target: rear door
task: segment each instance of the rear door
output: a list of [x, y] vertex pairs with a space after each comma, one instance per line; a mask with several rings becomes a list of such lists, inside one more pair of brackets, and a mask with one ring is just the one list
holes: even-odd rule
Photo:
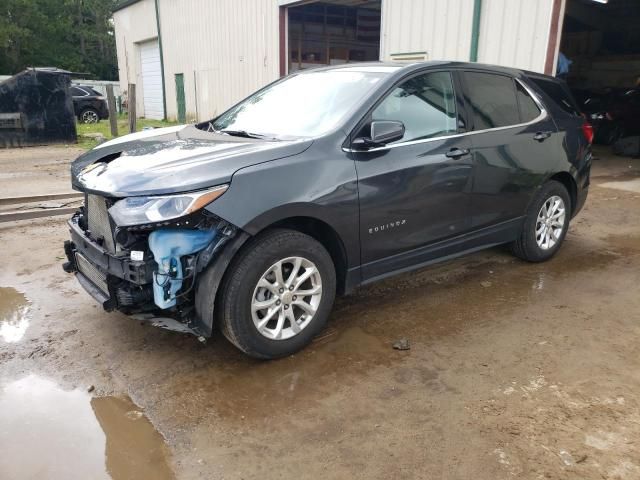
[[467, 136], [458, 135], [459, 109], [457, 105], [453, 77], [450, 71], [429, 71], [414, 75], [402, 81], [381, 100], [368, 117], [358, 136], [369, 136], [368, 128], [372, 120], [393, 120], [403, 122], [406, 130], [403, 138], [386, 146], [363, 152], [353, 152], [357, 171], [360, 208], [360, 227], [362, 270], [365, 281], [390, 271], [409, 267], [428, 260], [428, 245], [468, 231], [471, 225], [469, 212], [472, 177], [470, 142]]
[[531, 90], [518, 80], [508, 75], [482, 71], [464, 71], [463, 78], [465, 103], [470, 116], [474, 174], [472, 194], [472, 227], [476, 229], [502, 224], [506, 228], [517, 228], [517, 223], [525, 213], [530, 199], [536, 188], [554, 168], [560, 155], [564, 155], [563, 141], [552, 119], [538, 100], [534, 100]]
[[577, 161], [581, 159], [584, 154], [584, 150], [587, 146], [582, 131], [582, 126], [585, 121], [574, 98], [565, 82], [561, 80], [545, 76], [529, 75], [528, 80], [532, 82], [534, 87], [549, 98], [545, 103], [549, 109], [560, 132], [564, 132], [566, 146], [569, 156]]

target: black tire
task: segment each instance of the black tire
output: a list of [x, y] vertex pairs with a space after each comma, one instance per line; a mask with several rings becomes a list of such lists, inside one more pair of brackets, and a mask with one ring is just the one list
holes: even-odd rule
[[92, 124], [100, 122], [100, 116], [97, 110], [93, 108], [84, 108], [78, 116], [78, 119], [80, 123], [88, 124]]
[[[218, 299], [218, 319], [221, 330], [228, 340], [249, 356], [260, 359], [272, 359], [293, 354], [306, 346], [325, 326], [334, 302], [336, 285], [335, 268], [330, 255], [320, 243], [311, 237], [296, 231], [284, 229], [273, 229], [259, 235], [248, 243], [239, 253], [230, 266], [223, 281]], [[260, 333], [253, 320], [251, 310], [251, 304], [256, 287], [263, 274], [275, 263], [285, 258], [299, 256], [309, 260], [317, 267], [322, 283], [322, 294], [315, 313], [305, 328], [291, 338], [275, 340], [268, 338]]]
[[[568, 231], [571, 215], [572, 204], [568, 192], [564, 185], [556, 181], [549, 181], [540, 188], [536, 194], [529, 207], [521, 233], [518, 239], [510, 244], [510, 250], [516, 256], [524, 260], [531, 262], [542, 262], [547, 260], [554, 256], [561, 246]], [[538, 215], [541, 210], [543, 205], [553, 196], [558, 196], [563, 200], [565, 208], [564, 226], [556, 243], [548, 249], [544, 249], [539, 246], [536, 239], [536, 229], [538, 222]]]

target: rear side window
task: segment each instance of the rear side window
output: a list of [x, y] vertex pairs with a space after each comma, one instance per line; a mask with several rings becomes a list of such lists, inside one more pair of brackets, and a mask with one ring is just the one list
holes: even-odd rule
[[519, 110], [513, 78], [507, 76], [475, 72], [464, 72], [466, 89], [465, 100], [472, 113], [474, 125], [474, 130], [481, 130], [520, 124]]
[[71, 87], [71, 95], [74, 96], [85, 96], [88, 94], [85, 91], [77, 87]]
[[522, 123], [530, 122], [539, 116], [541, 112], [537, 105], [531, 96], [526, 90], [523, 85], [516, 81], [516, 88], [517, 96], [520, 112], [520, 116]]
[[579, 110], [569, 92], [558, 82], [550, 80], [546, 80], [541, 78], [531, 77], [531, 80], [543, 91], [564, 111], [573, 116], [580, 116]]
[[400, 142], [437, 137], [457, 132], [455, 100], [452, 80], [450, 72], [432, 72], [411, 78], [398, 86], [378, 105], [372, 113], [372, 120], [394, 120], [403, 122], [405, 129], [405, 134]]

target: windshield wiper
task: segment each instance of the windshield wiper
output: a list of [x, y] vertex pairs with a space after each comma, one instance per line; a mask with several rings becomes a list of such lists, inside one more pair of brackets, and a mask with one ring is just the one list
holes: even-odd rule
[[235, 130], [223, 129], [215, 132], [217, 133], [221, 133], [233, 136], [248, 138], [264, 139], [267, 138], [271, 139], [275, 139], [275, 138], [260, 134], [256, 133], [249, 132], [242, 130]]

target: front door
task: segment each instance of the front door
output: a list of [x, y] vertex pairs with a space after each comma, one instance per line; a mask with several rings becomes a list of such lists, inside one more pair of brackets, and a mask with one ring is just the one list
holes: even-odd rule
[[[354, 155], [358, 178], [362, 272], [364, 281], [392, 271], [410, 267], [426, 260], [425, 254], [431, 245], [466, 232], [470, 227], [470, 193], [472, 186], [472, 166], [469, 141], [465, 135], [458, 135], [458, 115], [452, 75], [447, 70], [419, 74], [404, 81], [395, 88], [375, 107], [368, 121], [383, 120], [402, 121], [405, 127], [404, 138], [387, 145]], [[368, 124], [361, 130], [365, 135]]]

